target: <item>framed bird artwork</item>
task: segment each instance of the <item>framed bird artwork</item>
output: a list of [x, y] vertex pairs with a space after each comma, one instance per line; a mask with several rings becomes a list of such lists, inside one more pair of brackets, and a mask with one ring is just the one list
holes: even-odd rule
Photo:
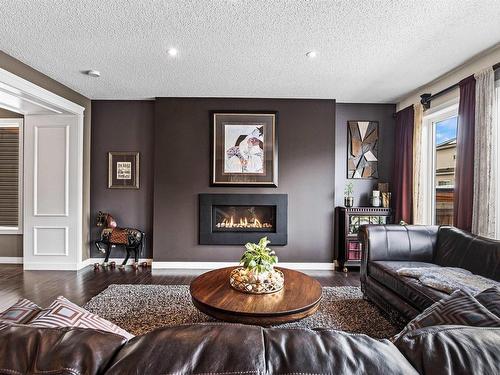
[[278, 112], [261, 112], [211, 111], [212, 162], [211, 185], [244, 186], [263, 186], [278, 187], [278, 153], [277, 128]]

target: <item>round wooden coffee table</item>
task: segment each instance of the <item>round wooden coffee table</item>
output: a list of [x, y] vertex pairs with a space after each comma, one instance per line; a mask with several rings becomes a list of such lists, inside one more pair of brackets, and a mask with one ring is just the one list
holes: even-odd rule
[[318, 309], [322, 294], [322, 288], [318, 281], [300, 272], [283, 268], [278, 268], [283, 272], [285, 280], [283, 289], [277, 293], [259, 295], [240, 292], [231, 287], [229, 281], [229, 273], [236, 267], [229, 267], [206, 272], [192, 281], [190, 288], [193, 304], [201, 311], [219, 320], [233, 322], [266, 326], [285, 323], [299, 320], [311, 315]]

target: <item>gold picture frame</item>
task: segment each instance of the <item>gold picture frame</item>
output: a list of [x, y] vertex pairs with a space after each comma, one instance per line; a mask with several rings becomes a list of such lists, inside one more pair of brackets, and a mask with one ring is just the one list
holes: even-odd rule
[[108, 188], [113, 189], [140, 189], [140, 152], [108, 152]]

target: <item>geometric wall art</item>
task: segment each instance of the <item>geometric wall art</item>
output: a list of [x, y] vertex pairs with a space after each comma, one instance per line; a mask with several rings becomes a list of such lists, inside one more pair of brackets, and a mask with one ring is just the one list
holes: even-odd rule
[[378, 178], [378, 129], [379, 125], [377, 121], [348, 121], [348, 149], [347, 172], [347, 178], [352, 179], [374, 179]]

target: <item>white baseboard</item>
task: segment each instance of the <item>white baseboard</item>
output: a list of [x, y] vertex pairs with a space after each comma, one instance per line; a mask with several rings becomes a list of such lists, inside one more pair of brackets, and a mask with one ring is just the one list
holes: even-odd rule
[[[237, 266], [238, 262], [162, 262], [147, 258], [140, 258], [139, 263], [146, 262], [153, 267], [151, 269], [192, 269], [207, 270], [226, 267]], [[77, 266], [69, 264], [45, 264], [29, 263], [24, 265], [24, 270], [79, 270], [95, 263], [102, 263], [105, 258], [89, 258], [81, 262]], [[335, 263], [293, 263], [281, 262], [278, 266], [285, 268], [300, 270], [335, 270]], [[0, 264], [23, 264], [23, 257], [0, 257]], [[117, 265], [122, 264], [123, 258], [110, 258], [109, 262], [115, 261]], [[129, 259], [128, 265], [133, 264], [133, 259]]]
[[22, 264], [23, 262], [23, 257], [0, 257], [0, 264]]
[[[225, 267], [237, 266], [239, 264], [236, 262], [168, 262], [154, 261], [153, 259], [152, 265], [152, 269], [200, 269], [207, 270]], [[280, 267], [298, 270], [335, 270], [335, 263], [291, 263], [281, 262], [277, 265]]]
[[[87, 266], [92, 265], [96, 263], [102, 264], [104, 260], [104, 258], [88, 258], [80, 263], [80, 265], [79, 269], [81, 269]], [[123, 258], [110, 258], [108, 262], [114, 262], [118, 265], [119, 265], [123, 262]], [[152, 259], [146, 258], [140, 258], [138, 263], [142, 263], [145, 262], [149, 264], [147, 265], [151, 265], [152, 261]], [[129, 265], [133, 264], [134, 260], [132, 258], [128, 261], [127, 265]]]
[[77, 271], [79, 266], [78, 264], [58, 263], [53, 263], [49, 264], [45, 263], [23, 263], [23, 269], [26, 270], [47, 270], [52, 271], [50, 270], [63, 271]]
[[[63, 264], [65, 263], [57, 264], [52, 264], [28, 263], [24, 264], [24, 270], [67, 270], [76, 271], [95, 263], [102, 263], [105, 258], [88, 258], [77, 265], [73, 264]], [[0, 257], [0, 264], [23, 264], [23, 257]], [[109, 262], [115, 261], [117, 265], [123, 263], [123, 258], [110, 258]], [[139, 263], [146, 262], [151, 265], [153, 259], [140, 258]], [[133, 259], [129, 259], [128, 264], [129, 265], [133, 263]]]

